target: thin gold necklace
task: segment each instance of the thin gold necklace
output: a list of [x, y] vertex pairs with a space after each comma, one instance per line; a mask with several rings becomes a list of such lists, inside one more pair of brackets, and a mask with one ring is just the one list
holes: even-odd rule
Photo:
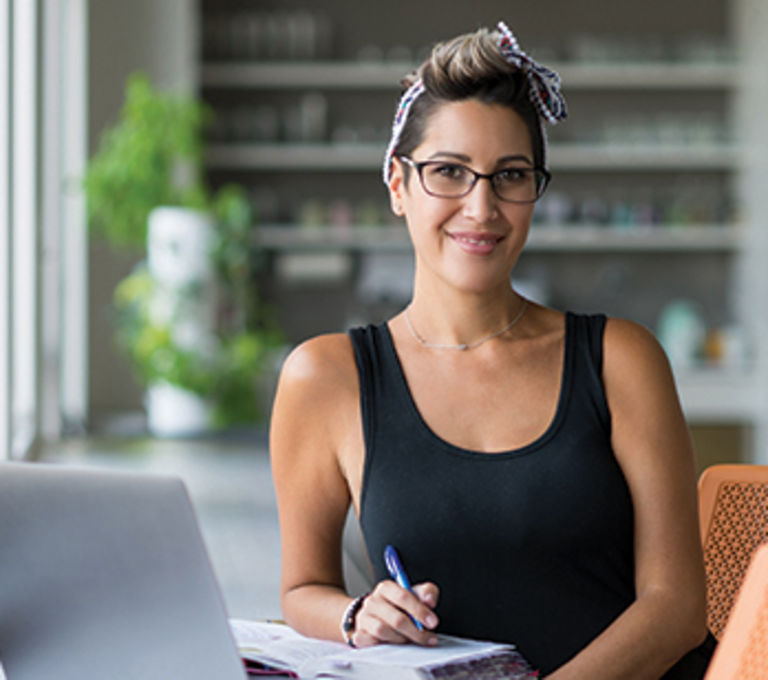
[[417, 333], [412, 324], [409, 315], [409, 306], [405, 310], [405, 319], [410, 332], [419, 343], [426, 348], [433, 349], [446, 349], [464, 351], [475, 348], [490, 340], [499, 336], [511, 329], [522, 317], [527, 307], [527, 300], [522, 297], [522, 303], [519, 311], [513, 320], [503, 328], [475, 342], [468, 344], [448, 344], [430, 343], [426, 341]]

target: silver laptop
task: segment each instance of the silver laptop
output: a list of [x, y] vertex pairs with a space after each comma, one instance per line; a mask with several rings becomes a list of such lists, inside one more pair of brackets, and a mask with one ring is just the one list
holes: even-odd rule
[[9, 680], [243, 680], [246, 675], [231, 635], [224, 606], [185, 486], [178, 478], [33, 463], [0, 463], [0, 661]]

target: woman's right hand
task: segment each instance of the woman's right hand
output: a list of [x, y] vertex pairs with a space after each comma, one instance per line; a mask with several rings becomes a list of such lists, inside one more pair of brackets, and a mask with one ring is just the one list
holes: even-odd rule
[[[385, 580], [378, 583], [372, 592], [367, 595], [355, 619], [355, 626], [352, 641], [356, 647], [364, 647], [382, 643], [398, 644], [413, 643], [429, 646], [437, 644], [437, 638], [432, 631], [438, 626], [438, 619], [433, 610], [437, 603], [440, 589], [433, 583], [426, 582], [415, 585], [411, 593], [392, 580]], [[418, 630], [411, 617], [422, 623], [424, 630]]]

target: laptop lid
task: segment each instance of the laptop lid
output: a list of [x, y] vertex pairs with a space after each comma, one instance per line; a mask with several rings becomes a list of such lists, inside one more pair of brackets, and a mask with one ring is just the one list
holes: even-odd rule
[[173, 680], [243, 680], [246, 676], [229, 628], [224, 606], [186, 489], [180, 478], [33, 463], [0, 463], [0, 659], [9, 680]]

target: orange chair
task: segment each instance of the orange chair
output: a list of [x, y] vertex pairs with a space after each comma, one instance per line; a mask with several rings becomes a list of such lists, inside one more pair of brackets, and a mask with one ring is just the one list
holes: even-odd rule
[[763, 545], [756, 550], [747, 571], [730, 616], [706, 674], [704, 680], [765, 680], [768, 676], [768, 545]]
[[701, 535], [704, 553], [707, 587], [707, 623], [714, 636], [719, 639], [727, 622], [736, 597], [753, 554], [760, 545], [768, 542], [768, 465], [729, 464], [712, 466], [704, 470], [699, 480], [698, 489]]

